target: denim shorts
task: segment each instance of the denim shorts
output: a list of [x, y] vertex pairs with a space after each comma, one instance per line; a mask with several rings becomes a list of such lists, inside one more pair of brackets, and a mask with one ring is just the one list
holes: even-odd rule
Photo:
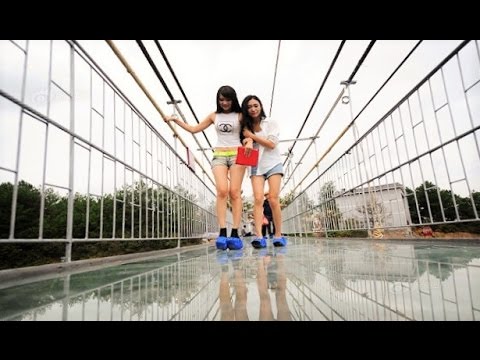
[[[280, 174], [283, 178], [284, 173], [283, 172], [283, 167], [282, 163], [280, 163], [276, 165], [264, 174], [263, 175], [265, 179], [267, 179], [271, 176], [276, 174]], [[257, 175], [257, 167], [251, 167], [251, 169], [250, 176]]]
[[225, 166], [228, 168], [235, 164], [236, 159], [237, 155], [236, 154], [236, 150], [228, 150], [226, 151], [215, 151], [213, 155], [213, 158], [211, 163], [211, 167], [212, 169], [216, 166]]

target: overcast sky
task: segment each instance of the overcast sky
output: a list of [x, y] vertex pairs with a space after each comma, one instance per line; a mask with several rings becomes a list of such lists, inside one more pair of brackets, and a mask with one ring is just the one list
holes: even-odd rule
[[[223, 85], [230, 85], [236, 89], [240, 103], [249, 93], [261, 97], [267, 115], [273, 103], [271, 115], [280, 123], [280, 139], [292, 139], [296, 137], [311, 107], [341, 42], [340, 40], [281, 40], [275, 89], [272, 103], [272, 91], [279, 40], [221, 40], [217, 41], [185, 40], [158, 40], [164, 51], [199, 120], [203, 120], [209, 113], [215, 110], [215, 98], [218, 88]], [[375, 100], [356, 122], [361, 135], [377, 121], [459, 44], [462, 40], [425, 40]], [[354, 78], [358, 82], [351, 87], [351, 100], [354, 117], [416, 44], [419, 40], [377, 40]], [[101, 40], [83, 40], [79, 42], [136, 106], [167, 140], [172, 140], [172, 132], [118, 60], [106, 42]], [[299, 138], [314, 136], [343, 87], [340, 82], [349, 78], [371, 40], [348, 40], [345, 45]], [[165, 113], [172, 114], [172, 109], [167, 94], [134, 40], [113, 41]], [[316, 145], [316, 149], [312, 148], [296, 174], [297, 180], [306, 173], [352, 119], [347, 105], [341, 105], [336, 108], [320, 133]], [[188, 123], [195, 124], [195, 120], [163, 60], [154, 42], [147, 39], [144, 43], [174, 97], [183, 101], [180, 105]], [[204, 163], [204, 168], [209, 169], [191, 134], [179, 128], [179, 133], [194, 151], [195, 156]], [[345, 139], [320, 166], [320, 170], [324, 169], [351, 144], [352, 139]], [[293, 149], [293, 163], [298, 162], [310, 141], [299, 141]], [[205, 131], [212, 145], [216, 142], [215, 130], [211, 127]], [[246, 195], [251, 194], [250, 181], [246, 177], [243, 188]], [[281, 142], [281, 153], [285, 153], [293, 142]], [[196, 135], [203, 147], [209, 147], [201, 133]], [[292, 187], [291, 181], [286, 190]], [[183, 149], [178, 151], [183, 155]]]

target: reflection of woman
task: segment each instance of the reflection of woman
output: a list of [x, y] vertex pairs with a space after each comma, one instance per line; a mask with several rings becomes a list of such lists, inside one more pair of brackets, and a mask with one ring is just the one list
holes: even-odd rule
[[233, 307], [230, 292], [230, 286], [228, 266], [222, 266], [222, 271], [220, 281], [219, 297], [220, 307], [220, 320], [225, 321], [245, 321], [249, 320], [247, 310], [247, 290], [245, 281], [244, 272], [240, 265], [240, 259], [233, 262], [234, 271], [233, 276], [233, 285], [235, 292], [235, 303]]
[[291, 314], [288, 305], [286, 297], [286, 281], [287, 283], [285, 264], [285, 258], [283, 254], [277, 254], [276, 258], [277, 266], [277, 287], [275, 295], [276, 295], [277, 313], [277, 320], [286, 321], [291, 319]]
[[269, 321], [274, 320], [272, 311], [271, 306], [271, 302], [270, 295], [268, 291], [268, 280], [267, 267], [271, 260], [270, 256], [266, 256], [258, 259], [257, 262], [257, 283], [260, 301], [259, 320], [264, 321]]
[[287, 321], [291, 320], [291, 316], [286, 297], [286, 279], [284, 258], [284, 254], [277, 254], [275, 257], [267, 256], [258, 259], [257, 264], [257, 283], [260, 300], [259, 320], [264, 321], [268, 321], [275, 320], [272, 310], [269, 288], [275, 291], [275, 295], [277, 308], [277, 320]]
[[[259, 320], [264, 321], [268, 321], [275, 320], [273, 313], [270, 295], [270, 290], [275, 292], [277, 312], [277, 320], [291, 320], [291, 316], [286, 297], [286, 279], [284, 258], [283, 254], [272, 255], [259, 257], [257, 261], [257, 283], [260, 300]], [[220, 320], [225, 321], [249, 321], [247, 309], [247, 288], [245, 278], [245, 271], [241, 264], [243, 260], [239, 258], [235, 259], [236, 254], [227, 257], [232, 260], [233, 268], [233, 274], [229, 273], [229, 268], [226, 254], [222, 253], [223, 256], [218, 260], [222, 265], [222, 272], [220, 278], [219, 296], [220, 310]], [[234, 302], [232, 305], [232, 300], [231, 289], [234, 289]]]

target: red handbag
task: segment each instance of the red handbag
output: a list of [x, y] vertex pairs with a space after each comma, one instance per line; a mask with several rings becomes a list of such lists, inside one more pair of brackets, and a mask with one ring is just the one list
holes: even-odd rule
[[257, 166], [258, 163], [259, 151], [258, 149], [251, 149], [250, 155], [246, 157], [245, 152], [246, 148], [244, 147], [238, 147], [237, 149], [236, 164], [250, 166]]

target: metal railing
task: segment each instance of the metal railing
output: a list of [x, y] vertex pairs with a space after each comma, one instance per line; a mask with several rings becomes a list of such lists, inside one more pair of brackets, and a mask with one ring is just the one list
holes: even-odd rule
[[[480, 54], [478, 41], [464, 41], [406, 95], [373, 126], [360, 137], [354, 120], [339, 137], [353, 140], [353, 144], [322, 173], [318, 173], [319, 159], [315, 166], [317, 173], [310, 171], [288, 196], [293, 199], [283, 212], [283, 231], [292, 234], [313, 234], [328, 235], [330, 231], [361, 235], [362, 230], [371, 237], [382, 237], [386, 231], [396, 232], [397, 237], [411, 236], [413, 232], [432, 225], [457, 226], [450, 231], [479, 233], [480, 191], [479, 175], [480, 151], [479, 143], [480, 115]], [[351, 84], [344, 83], [348, 106], [353, 120], [350, 88]], [[331, 111], [340, 111], [338, 98]]]
[[189, 165], [187, 157], [180, 155], [83, 50], [79, 49], [74, 42], [57, 40], [41, 41], [13, 41], [1, 40], [0, 44], [2, 73], [0, 79], [0, 191], [2, 195], [2, 213], [0, 221], [0, 243], [66, 242], [65, 260], [70, 262], [72, 243], [90, 241], [135, 240], [159, 240], [176, 239], [179, 247], [181, 239], [197, 239], [216, 230], [215, 195], [205, 181], [205, 172], [199, 177]]

